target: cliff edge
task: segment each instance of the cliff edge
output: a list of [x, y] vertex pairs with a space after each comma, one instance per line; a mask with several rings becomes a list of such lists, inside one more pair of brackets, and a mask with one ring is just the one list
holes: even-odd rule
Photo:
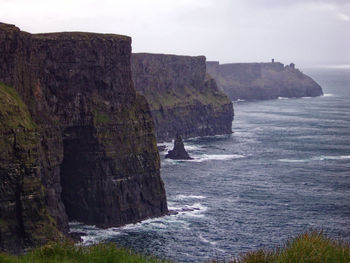
[[184, 138], [222, 134], [230, 134], [232, 131], [233, 109], [232, 103], [225, 94], [218, 90], [215, 81], [210, 76], [206, 74], [205, 56], [194, 57], [158, 54], [137, 53], [132, 55], [131, 62], [133, 78], [136, 90], [146, 97], [150, 105], [155, 124], [157, 138], [158, 142], [171, 141], [178, 133]]
[[226, 93], [230, 98], [232, 100], [244, 99], [245, 100], [257, 100], [276, 99], [279, 97], [313, 97], [323, 95], [322, 89], [314, 80], [297, 69], [293, 63], [289, 65], [285, 66], [281, 63], [277, 62], [267, 63], [241, 63], [219, 64], [219, 62], [207, 62], [207, 71], [216, 81], [220, 89]]
[[0, 249], [16, 252], [26, 247], [35, 246], [58, 238], [68, 231], [68, 219], [104, 227], [117, 226], [168, 213], [164, 187], [160, 174], [160, 163], [151, 113], [146, 99], [135, 92], [131, 76], [130, 58], [131, 54], [131, 38], [119, 35], [73, 32], [42, 34], [34, 35], [20, 31], [16, 26], [0, 23], [0, 76], [1, 86], [0, 131], [1, 135], [0, 141]]

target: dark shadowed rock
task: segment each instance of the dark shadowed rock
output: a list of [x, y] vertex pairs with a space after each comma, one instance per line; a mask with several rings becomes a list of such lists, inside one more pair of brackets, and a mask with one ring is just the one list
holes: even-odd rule
[[158, 142], [169, 141], [173, 139], [177, 134], [181, 134], [183, 138], [202, 136], [207, 136], [232, 133], [233, 108], [232, 103], [228, 97], [218, 89], [214, 79], [206, 74], [205, 56], [200, 56], [196, 57], [156, 54], [137, 53], [132, 55], [131, 60], [133, 78], [136, 90], [145, 96], [150, 105], [152, 114], [155, 124], [157, 139]]
[[166, 197], [163, 182], [160, 176], [160, 160], [157, 148], [153, 122], [149, 106], [145, 98], [135, 92], [131, 76], [130, 58], [131, 54], [131, 38], [119, 35], [73, 32], [42, 34], [35, 35], [20, 31], [16, 26], [0, 23], [0, 82], [0, 114], [0, 249], [15, 252], [53, 240], [62, 238], [62, 233], [68, 234], [68, 219], [104, 227], [121, 225], [135, 222], [151, 217], [160, 216], [167, 213]]
[[219, 62], [207, 62], [207, 73], [211, 75], [216, 81], [220, 89], [229, 96], [231, 100], [236, 100], [240, 99], [249, 100], [257, 100], [276, 99], [279, 97], [310, 97], [319, 96], [323, 94], [321, 87], [311, 78], [295, 68], [294, 62], [287, 66], [285, 66], [280, 62], [264, 63], [241, 63], [219, 64]]
[[165, 158], [173, 159], [178, 160], [187, 160], [192, 159], [186, 151], [184, 147], [184, 144], [181, 136], [179, 134], [174, 141], [174, 146], [173, 150], [170, 150], [165, 156]]

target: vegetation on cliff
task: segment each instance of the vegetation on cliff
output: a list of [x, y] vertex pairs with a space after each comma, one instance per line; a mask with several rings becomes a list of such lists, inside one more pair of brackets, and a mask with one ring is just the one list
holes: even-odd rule
[[[12, 256], [4, 254], [0, 254], [0, 262], [5, 263], [108, 263], [169, 263], [173, 261], [160, 259], [155, 257], [138, 254], [127, 249], [117, 247], [115, 244], [103, 244], [87, 247], [77, 246], [72, 243], [50, 243], [42, 247], [33, 250], [24, 255], [18, 256]], [[298, 263], [302, 262], [307, 263], [346, 263], [350, 262], [350, 244], [339, 242], [327, 237], [321, 233], [317, 232], [310, 232], [300, 235], [286, 244], [284, 247], [273, 250], [259, 250], [243, 254], [237, 258], [226, 263]], [[223, 261], [212, 260], [211, 263], [220, 263]]]
[[0, 262], [3, 263], [166, 263], [170, 261], [163, 260], [150, 256], [141, 255], [126, 249], [116, 247], [114, 244], [101, 244], [88, 247], [76, 246], [71, 243], [51, 243], [36, 249], [22, 256], [12, 256], [4, 254], [0, 254]]
[[[50, 240], [58, 240], [62, 237], [57, 228], [55, 220], [49, 215], [44, 202], [45, 190], [39, 175], [40, 168], [38, 160], [41, 152], [39, 131], [37, 126], [32, 119], [27, 107], [22, 100], [15, 89], [0, 82], [0, 194], [0, 200], [5, 200], [0, 203], [0, 250], [8, 248], [13, 251], [17, 251], [19, 246], [30, 246], [41, 245]], [[14, 236], [12, 233], [18, 233]]]
[[232, 103], [227, 96], [218, 89], [215, 82], [206, 72], [205, 56], [200, 56], [196, 57], [159, 54], [136, 53], [132, 55], [132, 72], [136, 90], [145, 96], [150, 105], [156, 129], [157, 138], [158, 142], [172, 140], [178, 134], [185, 138], [200, 136], [204, 136], [231, 133], [233, 116], [233, 108]]
[[232, 100], [244, 99], [245, 100], [255, 100], [276, 99], [279, 97], [310, 97], [319, 96], [323, 94], [321, 87], [311, 78], [295, 68], [293, 62], [289, 65], [285, 66], [281, 63], [277, 62], [267, 63], [240, 63], [220, 64], [217, 62], [207, 62], [207, 71], [216, 81], [220, 89], [226, 93]]
[[[234, 260], [227, 262], [230, 263], [302, 263], [345, 263], [350, 262], [350, 245], [347, 243], [337, 241], [326, 236], [319, 232], [312, 231], [300, 235], [290, 241], [282, 248], [274, 250], [260, 250], [247, 253]], [[212, 263], [218, 263], [215, 259]]]
[[0, 23], [0, 81], [7, 85], [1, 85], [0, 100], [0, 251], [19, 252], [26, 248], [41, 245], [50, 240], [56, 240], [68, 233], [68, 218], [99, 226], [117, 226], [140, 221], [147, 218], [164, 215], [168, 212], [164, 186], [160, 173], [159, 154], [157, 148], [152, 117], [149, 106], [145, 98], [135, 92], [132, 82], [130, 62], [131, 50], [131, 38], [119, 35], [72, 32], [41, 34], [29, 34], [12, 25]]

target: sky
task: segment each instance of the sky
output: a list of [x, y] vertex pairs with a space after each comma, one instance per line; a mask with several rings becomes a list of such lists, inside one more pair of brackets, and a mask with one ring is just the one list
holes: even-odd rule
[[237, 62], [262, 62], [269, 61], [273, 58], [285, 64], [293, 62], [300, 66], [350, 65], [350, 0], [58, 0], [0, 0], [0, 22], [14, 24], [25, 31], [35, 33], [65, 31], [83, 31], [121, 34], [131, 36], [133, 52], [161, 53], [183, 55], [205, 55], [208, 60], [214, 60], [222, 63]]

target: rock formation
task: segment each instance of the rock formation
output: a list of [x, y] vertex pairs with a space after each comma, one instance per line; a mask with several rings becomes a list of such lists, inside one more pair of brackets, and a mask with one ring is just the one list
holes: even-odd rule
[[321, 87], [311, 78], [296, 69], [293, 63], [288, 66], [284, 66], [283, 64], [278, 62], [266, 63], [242, 63], [220, 64], [217, 62], [207, 62], [207, 71], [216, 81], [220, 89], [226, 93], [230, 98], [232, 100], [244, 99], [245, 100], [256, 100], [275, 99], [279, 97], [310, 97], [319, 96], [323, 94]]
[[165, 156], [165, 158], [173, 159], [178, 160], [185, 160], [194, 159], [192, 158], [191, 158], [185, 149], [183, 141], [181, 136], [179, 135], [177, 135], [176, 140], [175, 138], [173, 150], [170, 150]]
[[206, 70], [205, 57], [201, 56], [197, 57], [155, 54], [138, 53], [132, 55], [132, 72], [136, 90], [146, 97], [150, 105], [155, 124], [157, 138], [158, 142], [171, 141], [177, 134], [181, 134], [184, 138], [222, 134], [230, 134], [232, 131], [233, 109], [232, 102], [228, 99], [226, 95], [219, 91], [214, 80], [210, 76], [206, 75]]
[[0, 23], [0, 100], [0, 249], [14, 252], [59, 238], [68, 231], [68, 219], [75, 220], [104, 227], [109, 226], [117, 226], [168, 213], [165, 191], [159, 172], [160, 162], [155, 138], [153, 121], [147, 101], [143, 96], [137, 95], [133, 87], [130, 62], [131, 50], [131, 38], [119, 35], [84, 33], [57, 33], [32, 35], [21, 31], [16, 26]]

